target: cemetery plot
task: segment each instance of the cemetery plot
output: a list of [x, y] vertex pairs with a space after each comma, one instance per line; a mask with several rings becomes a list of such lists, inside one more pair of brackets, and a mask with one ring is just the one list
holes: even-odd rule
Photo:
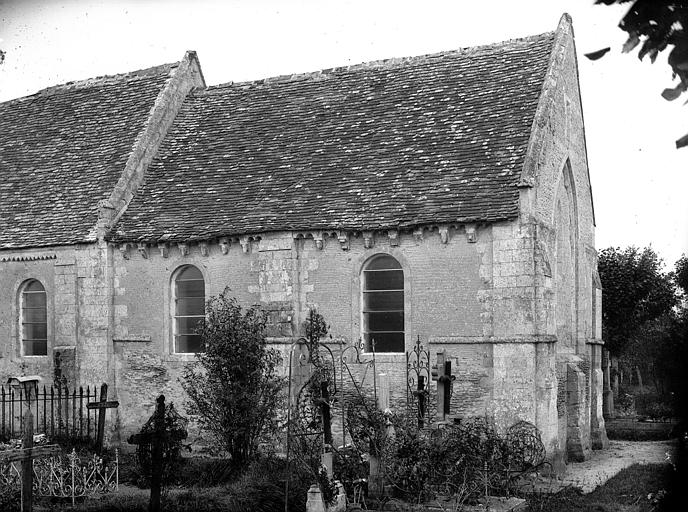
[[[19, 406], [25, 408], [19, 423], [23, 431], [22, 440], [0, 445], [0, 497], [10, 496], [19, 489], [22, 512], [30, 512], [33, 508], [33, 496], [65, 498], [70, 498], [73, 505], [77, 498], [118, 490], [119, 460], [117, 450], [113, 462], [105, 463], [101, 457], [94, 455], [83, 462], [74, 449], [69, 455], [62, 455], [60, 445], [48, 444], [45, 433], [34, 435], [34, 427], [39, 426], [45, 432], [50, 424], [51, 431], [55, 433], [55, 419], [57, 415], [57, 433], [63, 437], [70, 437], [74, 440], [84, 440], [83, 413], [84, 398], [90, 398], [90, 388], [85, 397], [82, 388], [80, 393], [79, 416], [77, 410], [76, 392], [72, 393], [71, 410], [71, 426], [69, 420], [69, 393], [65, 388], [65, 401], [62, 400], [62, 392], [58, 391], [57, 412], [55, 416], [55, 400], [49, 400], [44, 386], [42, 396], [35, 382], [23, 384], [23, 389], [12, 390], [7, 394], [10, 400], [5, 400], [6, 396], [4, 388], [2, 394], [2, 410], [3, 432], [14, 433], [15, 425], [15, 395], [19, 400]], [[117, 403], [107, 402], [107, 384], [101, 386], [101, 401], [86, 407], [99, 409], [98, 448], [102, 450], [104, 426], [104, 411]], [[32, 409], [41, 412], [41, 398], [42, 402], [42, 423], [35, 418]], [[90, 415], [87, 415], [86, 440], [90, 434]], [[8, 403], [10, 413], [9, 418], [4, 414]], [[47, 415], [49, 401], [51, 416]]]

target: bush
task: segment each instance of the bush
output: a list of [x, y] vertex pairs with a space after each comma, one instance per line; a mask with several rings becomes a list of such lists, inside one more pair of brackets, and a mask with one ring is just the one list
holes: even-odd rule
[[452, 496], [460, 503], [467, 501], [475, 501], [486, 494], [503, 495], [508, 493], [511, 482], [520, 475], [537, 470], [544, 462], [544, 447], [534, 426], [525, 422], [520, 422], [510, 428], [505, 437], [499, 436], [488, 418], [472, 418], [459, 425], [450, 426], [432, 431], [425, 431], [415, 428], [413, 421], [400, 424], [395, 430], [395, 435], [389, 438], [383, 453], [383, 461], [388, 479], [394, 487], [396, 496], [406, 501], [420, 503], [433, 499], [439, 495]]
[[229, 296], [228, 287], [220, 295], [209, 299], [206, 306], [206, 321], [198, 329], [206, 351], [196, 354], [197, 361], [185, 367], [181, 381], [184, 389], [190, 398], [189, 413], [198, 415], [200, 422], [217, 440], [221, 447], [227, 451], [235, 465], [240, 466], [256, 457], [260, 441], [266, 441], [278, 431], [276, 411], [281, 402], [284, 379], [278, 376], [277, 369], [281, 362], [281, 356], [276, 350], [267, 347], [265, 330], [266, 318], [264, 312], [252, 307], [244, 312], [235, 299]]
[[656, 393], [646, 393], [644, 394], [637, 394], [634, 399], [635, 403], [635, 409], [638, 415], [646, 417], [655, 420], [670, 418], [674, 416], [674, 410], [670, 400]]

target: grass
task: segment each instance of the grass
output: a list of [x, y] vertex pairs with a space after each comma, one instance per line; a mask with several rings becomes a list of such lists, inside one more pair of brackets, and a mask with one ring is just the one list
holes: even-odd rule
[[656, 512], [680, 510], [688, 510], [679, 500], [685, 499], [677, 486], [679, 477], [670, 464], [635, 464], [625, 469], [591, 493], [583, 495], [579, 489], [569, 488], [552, 495], [540, 494], [531, 496], [528, 500], [528, 512], [563, 512], [582, 511], [609, 512]]
[[[241, 512], [249, 510], [259, 512], [280, 512], [284, 510], [284, 461], [272, 458], [267, 458], [250, 465], [241, 476], [229, 471], [221, 459], [188, 459], [182, 468], [179, 476], [189, 478], [184, 487], [170, 485], [162, 502], [164, 512]], [[141, 489], [130, 483], [121, 484], [119, 492], [83, 500], [73, 509], [70, 501], [37, 500], [36, 512], [44, 510], [87, 512], [147, 512], [150, 494], [150, 489]], [[307, 484], [294, 478], [291, 485], [289, 510], [296, 512], [305, 510]]]

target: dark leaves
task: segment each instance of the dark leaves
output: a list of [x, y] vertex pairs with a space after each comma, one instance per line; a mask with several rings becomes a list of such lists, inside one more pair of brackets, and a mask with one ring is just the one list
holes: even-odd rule
[[[688, 89], [688, 35], [686, 31], [688, 27], [688, 3], [684, 0], [633, 0], [630, 7], [620, 22], [619, 27], [628, 33], [629, 37], [621, 50], [625, 53], [632, 51], [642, 42], [637, 56], [642, 60], [647, 54], [653, 63], [660, 52], [672, 46], [668, 61], [675, 76], [678, 76], [681, 82], [677, 87], [665, 89], [662, 93], [663, 97], [670, 101], [674, 100]], [[629, 0], [598, 0], [594, 3], [610, 5], [615, 4], [631, 3]], [[601, 51], [585, 55], [592, 60], [599, 58], [607, 52]], [[676, 141], [677, 148], [685, 147], [688, 143], [685, 136]]]
[[627, 53], [633, 50], [640, 42], [640, 38], [637, 32], [632, 32], [627, 40], [624, 44], [622, 48], [622, 53]]
[[688, 146], [688, 134], [687, 134], [682, 137], [676, 141], [676, 148], [679, 149]]
[[676, 87], [672, 88], [666, 88], [662, 93], [662, 97], [668, 101], [672, 101], [678, 98], [686, 89], [686, 84], [680, 82]]
[[607, 47], [596, 51], [585, 54], [586, 55], [584, 56], [593, 61], [595, 61], [601, 58], [607, 53], [610, 51], [610, 47]]

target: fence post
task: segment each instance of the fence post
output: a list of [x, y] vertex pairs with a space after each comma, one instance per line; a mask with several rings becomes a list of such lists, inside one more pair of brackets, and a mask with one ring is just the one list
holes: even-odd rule
[[4, 438], [5, 432], [5, 407], [6, 399], [5, 390], [3, 386], [1, 389], [1, 403], [2, 409], [1, 413], [2, 427], [2, 435]]
[[[22, 470], [22, 497], [21, 504], [22, 512], [32, 512], [33, 484], [33, 461], [31, 456], [22, 460], [21, 464]], [[23, 424], [24, 428], [23, 435], [23, 449], [29, 451], [33, 446], [33, 420], [31, 411], [29, 405], [23, 417]]]
[[47, 391], [45, 386], [44, 384], [43, 391], [43, 432], [46, 436], [47, 434], [47, 417], [46, 419], [47, 413]]
[[76, 461], [77, 457], [75, 449], [73, 448], [70, 459], [71, 459], [71, 480], [72, 506], [75, 507], [75, 473]]
[[79, 435], [80, 439], [83, 439], [83, 388], [84, 387], [80, 386], [79, 391], [80, 404], [79, 405]]

